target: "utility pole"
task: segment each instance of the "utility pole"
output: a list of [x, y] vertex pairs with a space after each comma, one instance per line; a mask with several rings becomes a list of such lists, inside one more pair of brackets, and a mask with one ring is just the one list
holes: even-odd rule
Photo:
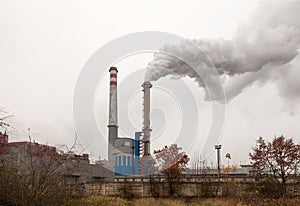
[[220, 177], [220, 153], [221, 145], [215, 145], [215, 149], [217, 150], [217, 165], [218, 173], [218, 177]]

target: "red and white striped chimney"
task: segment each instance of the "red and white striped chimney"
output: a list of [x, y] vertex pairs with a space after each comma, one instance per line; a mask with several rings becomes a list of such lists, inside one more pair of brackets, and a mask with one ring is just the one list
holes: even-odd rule
[[113, 125], [117, 126], [118, 125], [118, 121], [117, 104], [117, 75], [118, 71], [116, 67], [112, 67], [109, 69], [110, 75], [110, 87], [109, 104], [109, 125]]
[[113, 166], [115, 161], [114, 158], [113, 153], [114, 155], [115, 141], [118, 136], [118, 121], [117, 102], [117, 75], [118, 71], [116, 67], [110, 67], [109, 71], [110, 73], [110, 84], [109, 103], [109, 117], [108, 130], [109, 128], [108, 135], [108, 143], [109, 141], [108, 148], [108, 162], [110, 166]]

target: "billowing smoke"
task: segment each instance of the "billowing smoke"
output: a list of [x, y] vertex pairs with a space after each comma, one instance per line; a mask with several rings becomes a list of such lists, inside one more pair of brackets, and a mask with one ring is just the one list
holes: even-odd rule
[[[206, 39], [196, 40], [185, 40], [177, 45], [166, 45], [160, 49], [161, 52], [154, 54], [153, 60], [149, 63], [145, 77], [146, 80], [151, 81], [157, 80], [168, 75], [174, 75], [180, 77], [187, 76], [194, 79], [198, 84], [202, 88], [206, 91], [207, 82], [215, 80], [211, 76], [210, 70], [214, 67], [218, 70], [218, 76], [227, 77], [224, 86], [227, 99], [229, 100], [233, 98], [243, 91], [246, 87], [256, 82], [262, 84], [266, 82], [273, 81], [277, 83], [280, 95], [294, 100], [300, 96], [300, 83], [292, 73], [299, 74], [300, 58], [297, 57], [300, 47], [300, 1], [286, 1], [277, 2], [271, 1], [262, 3], [254, 14], [250, 17], [248, 22], [241, 24], [231, 40], [220, 39], [210, 40]], [[198, 65], [201, 75], [199, 76], [193, 68], [174, 56], [167, 55], [166, 53], [171, 53], [179, 57], [183, 57], [194, 65]], [[219, 100], [220, 96], [209, 96], [214, 100]]]

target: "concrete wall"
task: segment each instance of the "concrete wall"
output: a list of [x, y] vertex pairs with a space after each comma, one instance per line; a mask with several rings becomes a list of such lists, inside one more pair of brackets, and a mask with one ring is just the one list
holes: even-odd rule
[[[243, 197], [252, 197], [258, 195], [254, 190], [250, 191], [249, 187], [254, 184], [254, 179], [248, 178], [226, 178], [220, 179], [214, 178], [216, 179], [203, 179], [195, 181], [195, 180], [190, 181], [190, 180], [178, 182], [172, 182], [171, 185], [173, 192], [173, 196], [178, 197], [220, 196]], [[94, 183], [86, 184], [86, 195], [107, 195], [112, 196], [135, 197], [167, 197], [171, 195], [170, 187], [170, 183], [163, 180], [137, 179], [126, 179], [120, 180], [120, 179], [116, 182], [98, 183]], [[300, 183], [299, 180], [296, 184], [292, 183], [288, 184], [287, 190], [289, 196], [296, 196], [300, 197]]]

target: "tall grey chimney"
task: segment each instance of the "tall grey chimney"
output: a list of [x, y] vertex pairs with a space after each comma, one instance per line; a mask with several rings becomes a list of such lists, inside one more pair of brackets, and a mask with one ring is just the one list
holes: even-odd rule
[[117, 75], [118, 71], [116, 67], [110, 67], [109, 71], [110, 73], [110, 84], [109, 103], [109, 110], [108, 137], [108, 163], [110, 166], [114, 166], [114, 156], [113, 156], [115, 144], [115, 140], [117, 139], [118, 135], [118, 121], [117, 102]]
[[150, 125], [150, 89], [152, 86], [152, 84], [148, 81], [147, 81], [142, 84], [143, 90], [143, 129], [142, 129], [144, 134], [143, 138], [144, 146], [144, 156], [149, 156], [150, 154], [150, 134], [151, 130]]

